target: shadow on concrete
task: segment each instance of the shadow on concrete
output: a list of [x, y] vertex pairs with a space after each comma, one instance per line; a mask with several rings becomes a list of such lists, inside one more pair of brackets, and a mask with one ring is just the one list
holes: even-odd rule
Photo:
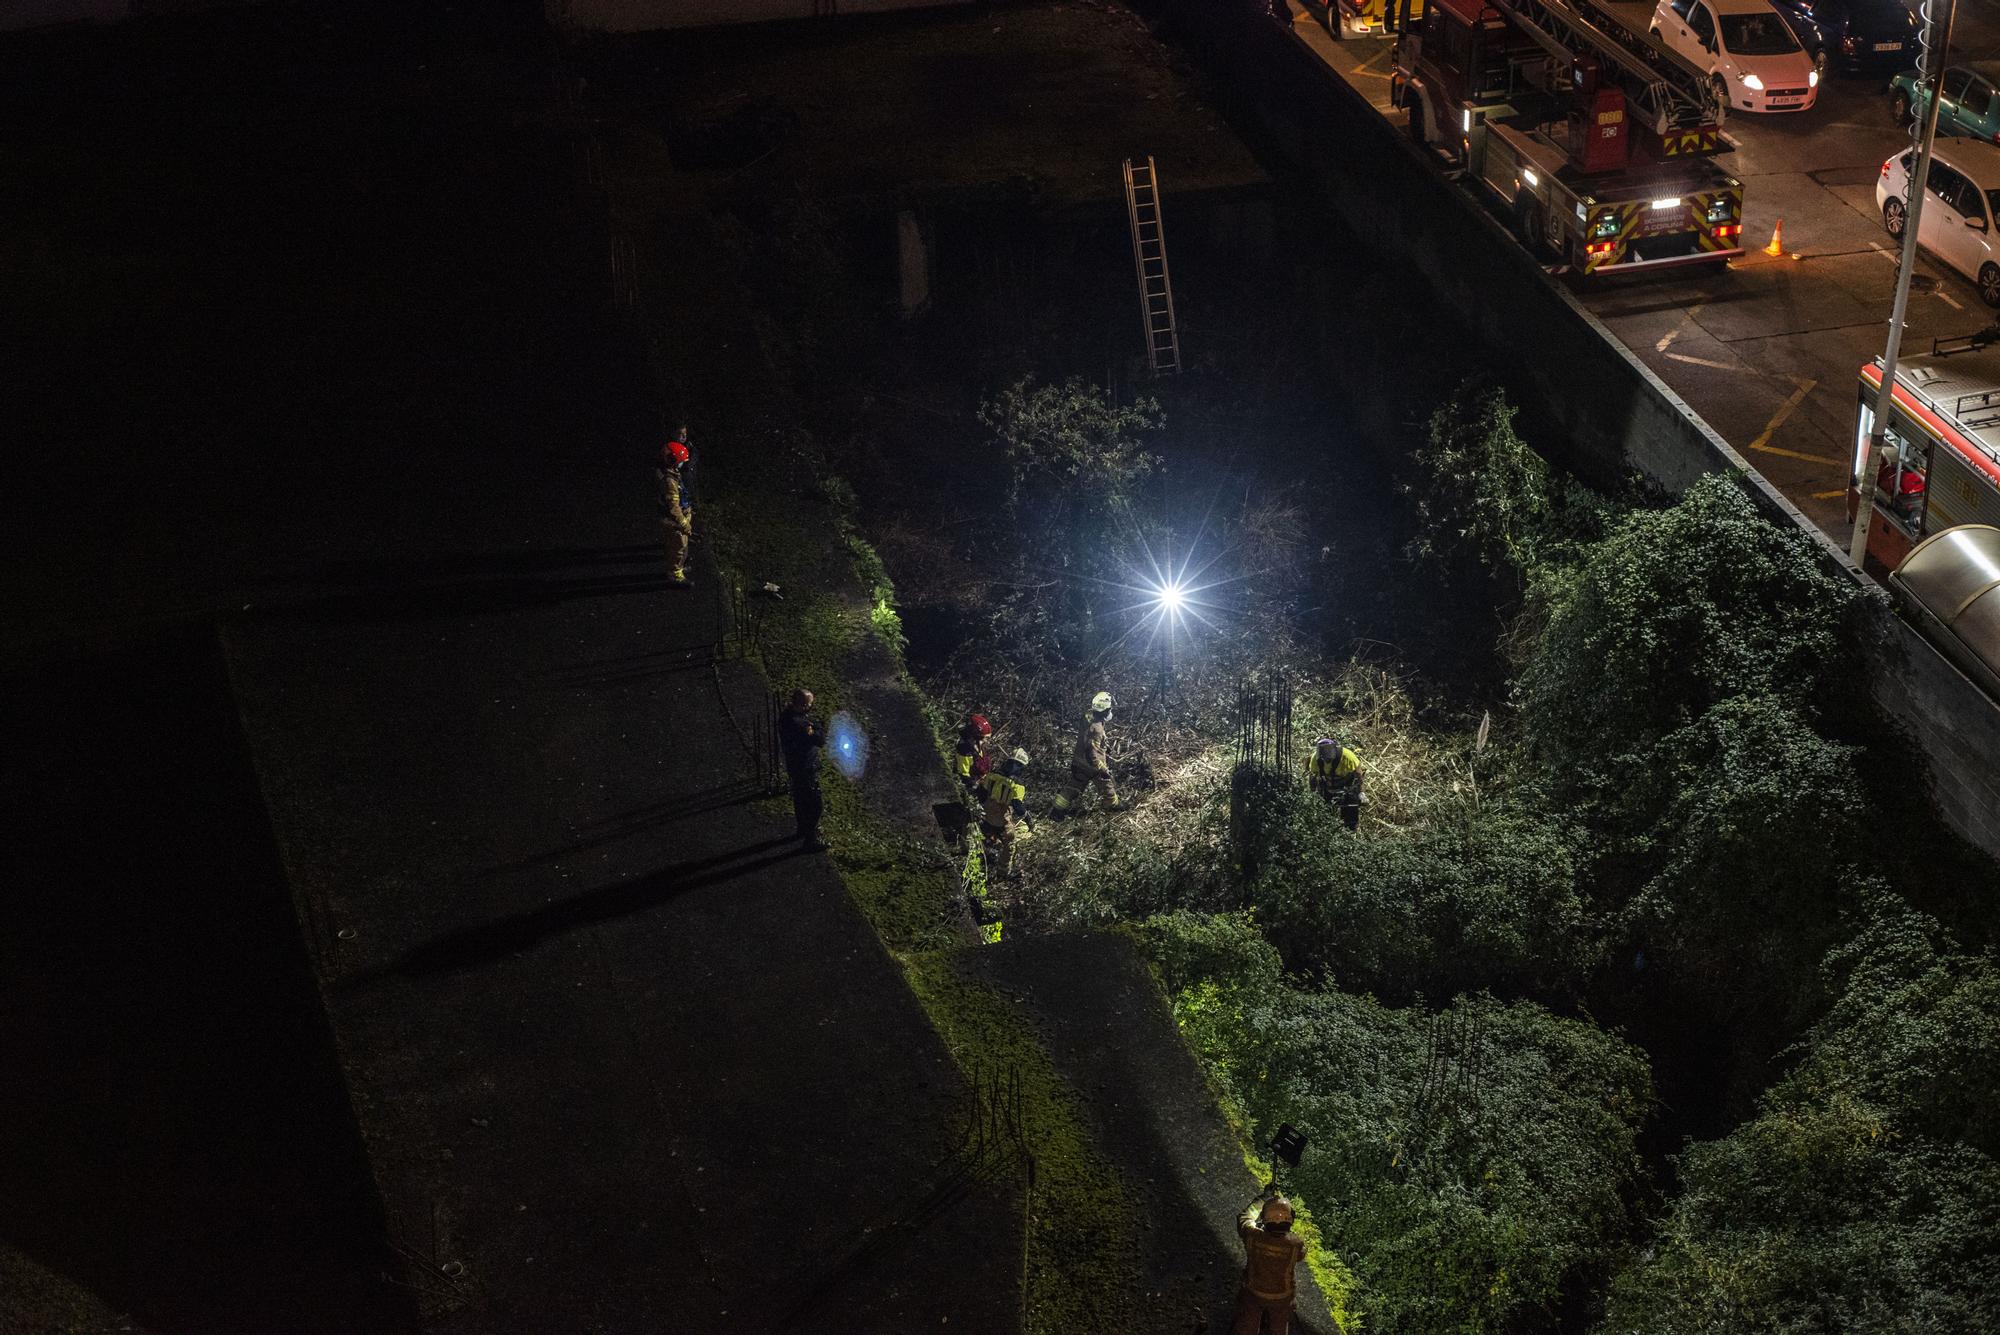
[[488, 877], [542, 865], [592, 851], [666, 825], [734, 807], [777, 794], [749, 779], [633, 808], [580, 826], [575, 839], [548, 851], [510, 862], [487, 872]]
[[365, 623], [493, 613], [599, 597], [652, 593], [674, 589], [693, 594], [670, 579], [660, 564], [648, 562], [650, 568], [613, 574], [504, 574], [434, 583], [403, 585], [385, 583], [375, 587], [305, 595], [251, 608], [252, 613], [268, 617], [294, 617], [320, 622]]
[[[381, 1214], [217, 647], [203, 628], [8, 675], [9, 738], [0, 755], [0, 816], [10, 863], [0, 950], [0, 1237], [158, 1333], [413, 1331], [416, 1317], [396, 1285]], [[0, 1292], [0, 1330], [66, 1329], [53, 1312], [19, 1310]]]
[[465, 970], [530, 949], [544, 941], [587, 926], [636, 914], [692, 891], [721, 884], [809, 853], [795, 837], [788, 834], [707, 858], [677, 864], [601, 887], [530, 912], [454, 931], [414, 948], [383, 968], [357, 973], [340, 986], [354, 987], [384, 976], [416, 977]]

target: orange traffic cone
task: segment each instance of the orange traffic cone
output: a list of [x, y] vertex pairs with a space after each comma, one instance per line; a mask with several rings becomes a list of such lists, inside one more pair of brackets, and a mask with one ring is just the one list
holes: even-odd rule
[[1785, 253], [1782, 241], [1782, 217], [1776, 223], [1771, 241], [1762, 252], [1773, 257], [1780, 257]]

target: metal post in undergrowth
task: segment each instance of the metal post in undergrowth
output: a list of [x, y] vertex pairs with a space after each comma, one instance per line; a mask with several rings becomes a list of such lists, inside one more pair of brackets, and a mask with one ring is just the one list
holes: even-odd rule
[[1290, 680], [1280, 675], [1261, 682], [1247, 679], [1238, 686], [1235, 726], [1237, 760], [1231, 776], [1230, 834], [1236, 867], [1242, 884], [1246, 886], [1256, 873], [1262, 847], [1262, 814], [1273, 800], [1297, 784], [1293, 739], [1294, 691]]

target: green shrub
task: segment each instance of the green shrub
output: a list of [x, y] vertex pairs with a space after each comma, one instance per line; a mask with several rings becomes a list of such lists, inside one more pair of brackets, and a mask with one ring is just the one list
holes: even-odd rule
[[1275, 798], [1267, 818], [1269, 844], [1251, 890], [1252, 901], [1291, 968], [1301, 972], [1328, 970], [1344, 983], [1404, 999], [1418, 993], [1446, 997], [1477, 987], [1539, 993], [1566, 990], [1595, 955], [1594, 938], [1577, 882], [1578, 835], [1559, 819], [1503, 804], [1467, 805], [1427, 828], [1404, 834], [1349, 833], [1319, 798], [1296, 790]]
[[1416, 476], [1402, 489], [1412, 500], [1419, 531], [1409, 544], [1410, 555], [1449, 574], [1470, 563], [1493, 573], [1508, 570], [1523, 578], [1539, 567], [1573, 561], [1578, 545], [1600, 535], [1611, 511], [1603, 500], [1573, 480], [1556, 472], [1515, 431], [1516, 410], [1497, 386], [1469, 381], [1431, 414], [1424, 439], [1411, 456]]
[[1658, 739], [1698, 720], [1708, 708], [1731, 697], [1764, 695], [1783, 700], [1809, 720], [1825, 685], [1845, 667], [1838, 627], [1856, 592], [1824, 569], [1806, 536], [1768, 523], [1732, 478], [1717, 476], [1698, 481], [1672, 508], [1631, 513], [1594, 547], [1549, 610], [1548, 624], [1515, 684], [1525, 738], [1555, 801], [1615, 801], [1619, 787]]
[[1325, 1238], [1360, 1283], [1360, 1304], [1373, 1328], [1414, 1335], [1505, 1331], [1545, 1323], [1568, 1291], [1603, 1274], [1629, 1228], [1625, 1197], [1637, 1177], [1636, 1132], [1652, 1100], [1644, 1056], [1612, 1034], [1553, 1016], [1530, 1004], [1468, 999], [1441, 1013], [1389, 1009], [1364, 996], [1283, 991], [1248, 995], [1237, 1015], [1215, 1006], [1216, 1014], [1242, 1033], [1225, 1078], [1261, 1138], [1287, 1120], [1305, 1132], [1312, 1142], [1289, 1182], [1313, 1209]]
[[1624, 915], [1627, 927], [1648, 949], [1671, 957], [1678, 973], [1711, 1016], [1762, 1012], [1795, 1028], [1818, 1010], [1820, 960], [1846, 929], [1842, 916], [1858, 904], [1863, 802], [1854, 748], [1820, 737], [1791, 703], [1766, 695], [1724, 699], [1693, 722], [1655, 741], [1621, 776], [1623, 782], [1600, 808], [1618, 856], [1651, 872]]
[[1681, 1158], [1682, 1191], [1661, 1223], [1657, 1241], [1614, 1285], [1607, 1335], [1677, 1335], [1703, 1331], [1939, 1335], [1985, 1328], [2000, 1301], [2000, 1174], [1992, 1109], [2000, 1088], [2000, 970], [1990, 958], [1958, 955], [1941, 948], [1935, 923], [1888, 905], [1869, 927], [1828, 959], [1829, 984], [1840, 998], [1812, 1031], [1801, 1065], [1766, 1094], [1759, 1117], [1719, 1141], [1694, 1146]]

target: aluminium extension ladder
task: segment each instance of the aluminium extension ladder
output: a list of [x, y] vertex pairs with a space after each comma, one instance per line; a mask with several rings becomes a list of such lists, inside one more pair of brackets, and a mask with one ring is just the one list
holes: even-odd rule
[[1157, 172], [1151, 155], [1137, 168], [1131, 159], [1124, 160], [1123, 170], [1126, 200], [1142, 307], [1142, 324], [1146, 338], [1149, 366], [1155, 375], [1176, 373], [1182, 368], [1171, 284], [1164, 242]]

